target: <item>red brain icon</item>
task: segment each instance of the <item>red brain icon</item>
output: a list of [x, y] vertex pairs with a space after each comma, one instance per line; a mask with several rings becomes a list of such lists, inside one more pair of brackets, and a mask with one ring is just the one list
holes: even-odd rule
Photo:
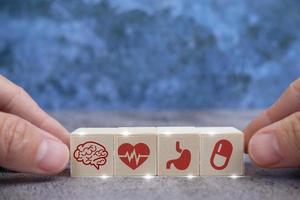
[[99, 170], [101, 165], [102, 166], [105, 165], [107, 156], [108, 156], [108, 153], [104, 146], [95, 142], [89, 141], [82, 144], [79, 144], [74, 152], [73, 156], [78, 162], [82, 162], [85, 165], [90, 165], [94, 166], [97, 170]]

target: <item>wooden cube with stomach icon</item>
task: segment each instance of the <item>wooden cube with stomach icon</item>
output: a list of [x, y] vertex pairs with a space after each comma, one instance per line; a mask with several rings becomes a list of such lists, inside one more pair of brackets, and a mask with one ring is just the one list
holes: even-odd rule
[[200, 136], [197, 131], [195, 127], [158, 127], [158, 175], [165, 176], [195, 176], [199, 175], [199, 168]]
[[200, 128], [196, 128], [199, 130], [201, 136], [200, 153], [200, 175], [206, 176], [217, 175], [224, 176], [239, 175], [243, 175], [244, 171], [243, 156], [243, 137], [244, 137], [242, 132], [234, 128], [230, 127], [204, 127]]

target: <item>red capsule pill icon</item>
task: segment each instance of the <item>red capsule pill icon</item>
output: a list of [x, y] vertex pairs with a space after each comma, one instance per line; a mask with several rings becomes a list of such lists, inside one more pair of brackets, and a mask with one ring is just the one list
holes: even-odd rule
[[232, 155], [233, 147], [230, 141], [223, 139], [221, 140], [219, 140], [215, 145], [212, 154], [211, 153], [210, 163], [213, 168], [217, 170], [222, 170], [226, 168]]

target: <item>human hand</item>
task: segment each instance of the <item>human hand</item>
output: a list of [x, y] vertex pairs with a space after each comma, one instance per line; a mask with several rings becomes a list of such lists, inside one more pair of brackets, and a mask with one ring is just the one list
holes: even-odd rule
[[54, 174], [63, 170], [67, 164], [69, 159], [69, 135], [66, 129], [41, 109], [27, 93], [21, 88], [0, 75], [0, 166], [16, 171], [40, 174]]
[[300, 78], [291, 84], [288, 88], [272, 106], [264, 111], [249, 124], [245, 129], [245, 151], [248, 152], [250, 159], [259, 166], [269, 168], [300, 167], [300, 94]]

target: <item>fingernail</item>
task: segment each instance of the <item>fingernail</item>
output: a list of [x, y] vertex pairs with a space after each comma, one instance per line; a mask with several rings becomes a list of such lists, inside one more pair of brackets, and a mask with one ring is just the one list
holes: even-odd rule
[[254, 135], [251, 139], [249, 143], [249, 154], [252, 160], [257, 164], [265, 167], [274, 165], [278, 163], [282, 160], [282, 156], [280, 154], [279, 147], [277, 139], [274, 132], [264, 132], [262, 133], [258, 133]]
[[51, 173], [55, 173], [60, 171], [64, 169], [64, 168], [68, 162], [69, 158], [69, 154], [68, 147], [64, 144], [61, 142], [54, 140], [45, 138], [42, 142], [38, 148], [36, 158], [38, 165], [38, 167], [44, 171]]

